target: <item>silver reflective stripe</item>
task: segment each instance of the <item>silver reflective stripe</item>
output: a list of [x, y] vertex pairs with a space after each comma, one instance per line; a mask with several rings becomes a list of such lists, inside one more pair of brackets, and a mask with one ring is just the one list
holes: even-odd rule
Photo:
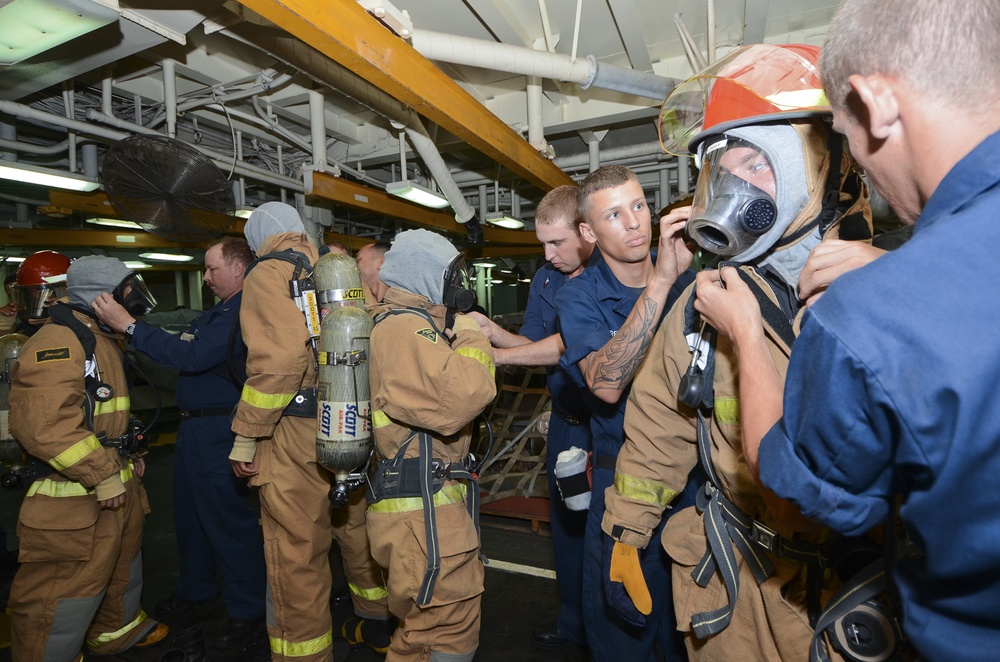
[[63, 662], [74, 659], [79, 653], [83, 645], [87, 629], [93, 620], [106, 591], [102, 591], [97, 595], [79, 598], [66, 598], [58, 600], [55, 612], [42, 658], [42, 662]]
[[437, 650], [432, 650], [430, 656], [430, 662], [472, 662], [476, 652], [476, 649], [474, 649], [468, 653], [456, 654], [445, 653]]
[[142, 552], [140, 551], [129, 565], [129, 575], [124, 597], [124, 603], [126, 618], [128, 620], [129, 616], [138, 614], [141, 608], [141, 595], [143, 586], [142, 567]]

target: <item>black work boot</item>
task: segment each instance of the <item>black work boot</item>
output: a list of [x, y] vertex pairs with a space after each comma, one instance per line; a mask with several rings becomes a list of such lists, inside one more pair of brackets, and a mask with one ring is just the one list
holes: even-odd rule
[[266, 639], [263, 634], [263, 618], [243, 619], [229, 618], [227, 624], [221, 633], [214, 638], [212, 642], [213, 648], [224, 650], [247, 647], [256, 641]]

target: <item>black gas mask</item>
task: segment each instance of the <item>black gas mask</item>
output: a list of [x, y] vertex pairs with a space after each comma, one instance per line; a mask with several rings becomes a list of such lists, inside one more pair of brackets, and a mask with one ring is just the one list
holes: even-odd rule
[[124, 279], [112, 292], [113, 299], [125, 308], [132, 317], [137, 318], [145, 316], [156, 304], [156, 300], [149, 290], [141, 275], [134, 273]]
[[450, 311], [465, 312], [471, 310], [476, 303], [476, 295], [470, 284], [470, 279], [463, 254], [459, 253], [447, 266], [444, 273], [443, 303]]

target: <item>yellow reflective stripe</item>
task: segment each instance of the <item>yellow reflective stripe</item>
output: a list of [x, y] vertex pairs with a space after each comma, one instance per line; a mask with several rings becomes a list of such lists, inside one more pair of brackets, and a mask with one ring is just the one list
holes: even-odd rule
[[93, 648], [107, 644], [120, 638], [129, 633], [148, 617], [141, 608], [135, 619], [120, 629], [114, 632], [102, 634], [95, 638], [86, 640], [88, 647]]
[[[393, 513], [414, 511], [423, 509], [423, 503], [421, 497], [402, 497], [384, 499], [369, 506], [369, 512], [383, 513], [388, 512]], [[464, 501], [467, 490], [464, 483], [444, 487], [434, 495], [433, 502], [435, 506], [440, 506]]]
[[291, 642], [275, 637], [269, 637], [271, 650], [273, 653], [287, 657], [300, 657], [317, 654], [322, 652], [328, 647], [332, 646], [333, 635], [332, 628], [327, 633], [311, 640], [299, 642]]
[[[86, 487], [77, 482], [55, 481], [47, 478], [31, 483], [25, 497], [30, 497], [37, 494], [52, 497], [67, 497], [82, 496], [95, 493], [94, 489]], [[123, 484], [133, 478], [133, 470], [130, 466], [120, 470], [119, 475]]]
[[493, 362], [487, 354], [481, 350], [474, 348], [465, 347], [455, 350], [457, 354], [471, 358], [477, 361], [489, 370], [491, 375], [495, 377], [495, 367]]
[[261, 409], [284, 409], [291, 402], [296, 393], [278, 394], [266, 394], [252, 388], [248, 385], [244, 385], [241, 395], [241, 400], [246, 402], [252, 406]]
[[384, 411], [379, 409], [372, 412], [372, 420], [373, 428], [381, 428], [390, 425], [392, 421]]
[[714, 415], [717, 421], [721, 425], [740, 425], [740, 408], [739, 399], [735, 397], [717, 397], [714, 402]]
[[387, 589], [383, 586], [366, 589], [349, 582], [348, 585], [351, 593], [365, 600], [374, 601], [387, 597]]
[[101, 448], [101, 445], [97, 437], [92, 434], [82, 440], [74, 444], [48, 462], [57, 471], [62, 471], [72, 466], [89, 454]]
[[120, 411], [130, 411], [130, 398], [127, 396], [113, 398], [105, 402], [96, 402], [94, 408], [94, 415], [97, 416], [113, 413]]
[[679, 493], [658, 482], [627, 475], [616, 471], [614, 478], [614, 485], [619, 494], [627, 498], [663, 507], [667, 506]]

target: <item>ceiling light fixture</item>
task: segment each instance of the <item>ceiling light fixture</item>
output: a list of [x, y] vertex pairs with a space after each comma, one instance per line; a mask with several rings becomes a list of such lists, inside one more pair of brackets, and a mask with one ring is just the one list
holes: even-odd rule
[[120, 15], [116, 2], [114, 7], [103, 6], [110, 3], [93, 2], [89, 0], [75, 0], [71, 2], [55, 2], [51, 0], [9, 0], [0, 6], [0, 24], [5, 26], [0, 34], [0, 65], [15, 64], [118, 20]]
[[398, 182], [390, 182], [386, 184], [385, 189], [387, 193], [401, 197], [415, 203], [425, 206], [439, 209], [447, 207], [451, 204], [440, 194], [420, 185], [404, 179]]
[[102, 226], [139, 230], [143, 229], [140, 225], [132, 221], [110, 218], [96, 217], [86, 219], [86, 222], [90, 224]]
[[177, 254], [153, 252], [146, 252], [139, 255], [142, 259], [177, 262], [189, 262], [193, 260], [194, 256]]
[[99, 188], [99, 182], [75, 173], [59, 172], [35, 166], [19, 163], [15, 165], [0, 165], [0, 178], [19, 182], [82, 192], [90, 192]]
[[525, 224], [522, 220], [514, 218], [502, 212], [495, 212], [486, 215], [485, 219], [487, 223], [503, 228], [516, 230], [523, 229]]
[[474, 263], [477, 267], [482, 268], [495, 268], [497, 265], [497, 263], [487, 260], [482, 260]]
[[248, 219], [253, 212], [253, 208], [249, 207], [240, 207], [234, 212], [234, 216], [244, 219]]
[[151, 265], [145, 262], [136, 260], [127, 260], [123, 262], [125, 266], [130, 269], [146, 269], [151, 268]]

